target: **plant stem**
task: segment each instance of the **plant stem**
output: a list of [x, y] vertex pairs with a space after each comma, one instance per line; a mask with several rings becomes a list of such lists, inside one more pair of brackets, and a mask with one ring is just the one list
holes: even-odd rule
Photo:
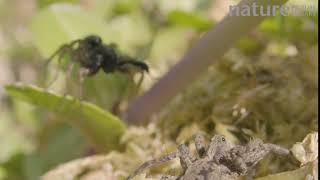
[[[258, 25], [267, 16], [232, 16], [230, 11], [228, 15], [225, 16], [223, 20], [205, 34], [201, 38], [185, 55], [180, 61], [147, 92], [143, 96], [139, 97], [131, 103], [124, 117], [127, 122], [135, 124], [145, 122], [149, 119], [151, 115], [159, 111], [176, 95], [191, 84], [199, 75], [207, 70], [207, 68], [223, 55], [240, 37], [246, 35], [250, 30]], [[254, 4], [258, 6], [257, 12], [259, 13], [262, 6], [265, 11], [268, 5], [270, 7], [283, 5], [288, 0], [243, 0], [236, 6], [241, 9], [247, 4], [250, 8]]]

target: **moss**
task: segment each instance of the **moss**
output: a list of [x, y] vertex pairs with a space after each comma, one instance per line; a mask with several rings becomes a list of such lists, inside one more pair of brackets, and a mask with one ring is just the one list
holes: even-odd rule
[[[222, 133], [234, 139], [233, 141], [245, 141], [252, 137], [257, 137], [262, 139], [267, 142], [276, 143], [288, 147], [300, 140], [310, 132], [317, 130], [317, 115], [316, 110], [317, 100], [317, 91], [316, 74], [317, 70], [316, 63], [316, 58], [305, 58], [308, 57], [315, 57], [317, 53], [315, 49], [311, 46], [299, 49], [300, 54], [292, 57], [288, 55], [287, 56], [272, 54], [267, 46], [260, 54], [253, 56], [245, 56], [242, 52], [237, 49], [231, 50], [226, 56], [211, 67], [208, 72], [204, 74], [186, 90], [176, 97], [158, 116], [158, 124], [165, 136], [173, 140], [180, 136], [181, 130], [196, 123], [200, 129], [205, 131], [209, 134]], [[258, 175], [265, 175], [293, 168], [292, 164], [281, 161], [275, 161], [271, 157], [271, 160], [263, 162], [258, 171]]]

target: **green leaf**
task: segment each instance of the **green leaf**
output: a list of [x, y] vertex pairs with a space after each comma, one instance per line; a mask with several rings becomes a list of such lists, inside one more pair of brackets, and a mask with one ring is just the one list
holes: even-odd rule
[[37, 13], [32, 20], [31, 29], [34, 38], [33, 40], [35, 45], [44, 57], [48, 57], [60, 46], [73, 40], [85, 37], [90, 34], [94, 34], [100, 36], [106, 43], [115, 42], [121, 50], [128, 51], [138, 46], [146, 44], [151, 38], [151, 31], [148, 23], [145, 17], [140, 14], [133, 14], [120, 16], [113, 18], [111, 22], [106, 22], [97, 12], [84, 10], [80, 6], [69, 4], [53, 4]]
[[12, 156], [5, 162], [1, 164], [0, 168], [3, 168], [3, 171], [4, 173], [2, 178], [0, 173], [0, 179], [3, 180], [16, 180], [25, 179], [23, 172], [23, 166], [22, 166], [25, 156], [23, 153], [19, 152]]
[[262, 46], [257, 40], [252, 37], [247, 36], [242, 38], [237, 42], [236, 47], [243, 51], [244, 53], [249, 54], [251, 53], [252, 54], [258, 51]]
[[80, 1], [78, 0], [37, 0], [37, 3], [40, 8], [42, 8], [50, 5], [51, 4], [60, 2], [61, 4], [61, 2], [72, 3], [77, 3]]
[[34, 105], [39, 106], [48, 110], [53, 111], [57, 113], [62, 117], [69, 122], [74, 126], [78, 128], [97, 146], [98, 150], [103, 151], [108, 151], [119, 148], [119, 140], [125, 129], [125, 125], [120, 119], [108, 112], [107, 112], [93, 104], [86, 102], [78, 100], [70, 96], [63, 97], [43, 90], [34, 86], [28, 85], [7, 85], [6, 88], [7, 92], [13, 97], [24, 101]]
[[213, 24], [212, 20], [206, 18], [195, 13], [189, 13], [184, 11], [178, 10], [173, 10], [175, 11], [171, 11], [168, 15], [168, 19], [170, 23], [183, 26], [192, 27], [200, 31], [204, 31], [209, 29]]
[[54, 4], [42, 10], [37, 13], [32, 20], [31, 27], [31, 31], [33, 35], [34, 39], [33, 39], [36, 46], [39, 49], [43, 56], [48, 57], [60, 46], [63, 44], [79, 38], [81, 38], [89, 34], [95, 34], [100, 36], [105, 40], [105, 34], [107, 27], [102, 17], [99, 16], [93, 12], [86, 11], [79, 6], [68, 4]]
[[53, 168], [62, 163], [81, 157], [88, 152], [88, 144], [84, 141], [81, 133], [77, 131], [77, 129], [69, 127], [69, 126], [60, 122], [54, 122], [54, 125], [51, 125], [51, 127], [45, 127], [42, 131], [40, 143], [39, 148], [31, 154], [26, 155], [23, 162], [23, 166], [25, 178], [23, 179], [30, 180], [39, 179], [39, 177], [47, 171]]
[[190, 40], [190, 36], [195, 32], [194, 29], [185, 27], [181, 27], [173, 26], [175, 27], [171, 27], [160, 29], [155, 38], [152, 47], [150, 54], [150, 61], [155, 64], [160, 63], [172, 63], [173, 59], [176, 59], [182, 55], [189, 46]]
[[144, 46], [149, 43], [152, 37], [151, 28], [146, 17], [140, 13], [132, 13], [123, 15], [114, 18], [108, 23], [108, 27], [105, 32], [106, 36], [106, 42], [115, 42], [119, 46], [120, 50], [130, 54], [134, 54], [136, 49]]
[[116, 0], [113, 9], [116, 14], [123, 14], [131, 12], [135, 10], [138, 10], [139, 8], [139, 1], [137, 0]]

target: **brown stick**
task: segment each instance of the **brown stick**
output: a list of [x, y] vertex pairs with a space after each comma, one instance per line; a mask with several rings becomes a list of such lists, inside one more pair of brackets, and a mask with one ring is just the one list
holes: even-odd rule
[[[185, 55], [179, 63], [178, 63], [147, 92], [142, 96], [138, 98], [130, 104], [128, 110], [124, 116], [125, 120], [130, 123], [138, 123], [145, 122], [152, 114], [160, 111], [173, 97], [184, 89], [212, 64], [215, 60], [219, 58], [242, 36], [248, 33], [253, 28], [259, 24], [266, 16], [232, 16], [230, 11], [229, 14], [219, 23], [202, 37]], [[268, 5], [269, 7], [282, 5], [288, 0], [242, 0], [236, 7], [244, 7], [245, 4], [250, 6], [254, 3], [265, 10]], [[256, 12], [260, 13], [259, 8]]]

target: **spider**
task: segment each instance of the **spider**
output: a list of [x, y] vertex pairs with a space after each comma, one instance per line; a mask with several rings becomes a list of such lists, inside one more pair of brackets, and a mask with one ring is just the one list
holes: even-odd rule
[[141, 173], [146, 169], [176, 158], [180, 158], [180, 163], [183, 170], [182, 174], [178, 177], [165, 175], [159, 180], [230, 180], [234, 180], [241, 176], [253, 176], [254, 170], [254, 166], [270, 152], [280, 155], [288, 155], [290, 151], [275, 144], [264, 143], [259, 139], [254, 139], [245, 145], [234, 145], [228, 142], [223, 135], [216, 135], [212, 137], [208, 145], [204, 145], [204, 138], [200, 133], [193, 136], [197, 154], [197, 156], [192, 156], [188, 148], [185, 144], [178, 145], [178, 151], [173, 152], [156, 159], [151, 160], [144, 163], [125, 180], [132, 180], [137, 175]]
[[[69, 77], [71, 72], [72, 72], [74, 63], [78, 63], [80, 67], [79, 74], [80, 83], [81, 85], [85, 77], [93, 76], [98, 73], [101, 68], [106, 74], [117, 72], [128, 74], [132, 74], [138, 72], [142, 74], [138, 87], [142, 81], [144, 73], [149, 72], [149, 68], [147, 64], [141, 61], [139, 61], [129, 56], [120, 54], [118, 53], [116, 45], [113, 43], [107, 44], [103, 43], [102, 39], [96, 35], [89, 35], [82, 39], [78, 39], [66, 44], [64, 44], [50, 56], [45, 65], [49, 64], [57, 56], [59, 66], [63, 57], [67, 55], [70, 56], [71, 64], [68, 69], [68, 73], [67, 77]], [[53, 80], [53, 82], [56, 80], [57, 76]], [[52, 81], [49, 85], [49, 87], [52, 83]]]

